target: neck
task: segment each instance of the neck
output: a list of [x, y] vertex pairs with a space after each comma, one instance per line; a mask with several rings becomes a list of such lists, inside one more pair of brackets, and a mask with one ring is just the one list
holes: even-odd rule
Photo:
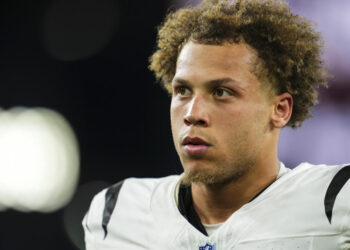
[[[265, 188], [275, 181], [277, 177], [280, 165], [277, 159], [270, 161], [270, 166], [254, 166], [243, 176], [239, 179], [229, 183], [213, 185], [208, 185], [200, 183], [192, 183], [192, 194], [194, 207], [202, 222], [206, 224], [217, 224], [225, 221], [236, 211], [245, 204], [249, 202]], [[226, 197], [232, 197], [229, 199]]]

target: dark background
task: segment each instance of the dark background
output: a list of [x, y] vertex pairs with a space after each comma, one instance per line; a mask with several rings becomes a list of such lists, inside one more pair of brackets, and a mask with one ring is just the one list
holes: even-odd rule
[[[156, 177], [181, 173], [181, 168], [172, 143], [169, 119], [169, 108], [170, 100], [165, 91], [161, 89], [148, 69], [148, 59], [154, 50], [157, 28], [168, 10], [175, 8], [173, 3], [169, 1], [119, 0], [38, 0], [34, 1], [18, 0], [1, 0], [0, 5], [0, 107], [7, 109], [15, 106], [36, 107], [45, 107], [58, 111], [69, 121], [75, 132], [80, 145], [80, 177], [77, 192], [70, 204], [54, 213], [24, 213], [11, 210], [0, 212], [0, 250], [74, 250], [84, 247], [80, 222], [94, 193], [109, 185], [127, 177]], [[321, 96], [325, 103], [335, 104], [349, 111], [349, 78], [343, 77], [331, 81], [337, 83]]]
[[[101, 180], [105, 181], [89, 188], [82, 202], [86, 207], [92, 193], [105, 186], [130, 176], [143, 177], [157, 177], [180, 172], [171, 139], [169, 120], [169, 97], [155, 82], [153, 75], [148, 69], [148, 59], [154, 49], [157, 29], [169, 6], [163, 1], [108, 1], [101, 7], [99, 1], [50, 1], [2, 0], [0, 6], [0, 62], [0, 107], [7, 109], [14, 106], [39, 107], [46, 107], [60, 112], [72, 125], [80, 145], [81, 169], [79, 184], [81, 186], [92, 181]], [[0, 213], [0, 250], [31, 249], [40, 250], [77, 249], [70, 241], [63, 222], [65, 209], [50, 214], [22, 213], [10, 210]], [[72, 218], [80, 225], [83, 214], [79, 213]], [[99, 36], [105, 36], [105, 41], [99, 41]]]

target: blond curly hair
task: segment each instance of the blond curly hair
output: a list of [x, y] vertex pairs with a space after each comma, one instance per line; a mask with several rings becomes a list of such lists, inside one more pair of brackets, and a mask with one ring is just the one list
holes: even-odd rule
[[166, 90], [171, 93], [171, 83], [176, 71], [176, 65], [178, 56], [185, 43], [192, 41], [197, 43], [221, 45], [225, 42], [236, 43], [243, 41], [256, 50], [259, 58], [256, 65], [261, 65], [254, 72], [261, 81], [270, 83], [277, 95], [286, 92], [291, 94], [294, 100], [292, 117], [287, 125], [294, 128], [300, 126], [305, 119], [311, 116], [310, 108], [317, 103], [317, 93], [315, 88], [320, 85], [326, 85], [327, 79], [327, 74], [321, 59], [322, 46], [323, 42], [308, 20], [292, 13], [286, 2], [278, 0], [237, 0], [232, 2], [228, 0], [205, 0], [196, 7], [183, 8], [168, 14], [164, 22], [160, 27], [158, 32], [157, 49], [150, 58], [150, 68]]

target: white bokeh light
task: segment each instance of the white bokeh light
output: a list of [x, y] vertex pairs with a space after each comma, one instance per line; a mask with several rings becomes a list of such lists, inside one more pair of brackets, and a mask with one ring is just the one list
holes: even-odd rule
[[62, 207], [69, 202], [76, 188], [79, 174], [79, 153], [77, 141], [73, 131], [68, 123], [61, 115], [54, 111], [42, 108], [31, 109], [19, 108], [15, 108], [8, 111], [1, 110], [0, 115], [0, 209], [3, 207], [11, 208], [22, 211], [31, 211], [50, 212]]

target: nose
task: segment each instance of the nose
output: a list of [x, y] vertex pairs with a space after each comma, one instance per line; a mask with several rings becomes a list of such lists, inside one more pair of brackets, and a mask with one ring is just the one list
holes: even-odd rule
[[209, 125], [209, 119], [207, 107], [205, 100], [202, 99], [198, 96], [193, 98], [191, 102], [189, 104], [187, 112], [184, 117], [184, 123], [188, 126], [194, 125], [192, 126], [208, 127]]

